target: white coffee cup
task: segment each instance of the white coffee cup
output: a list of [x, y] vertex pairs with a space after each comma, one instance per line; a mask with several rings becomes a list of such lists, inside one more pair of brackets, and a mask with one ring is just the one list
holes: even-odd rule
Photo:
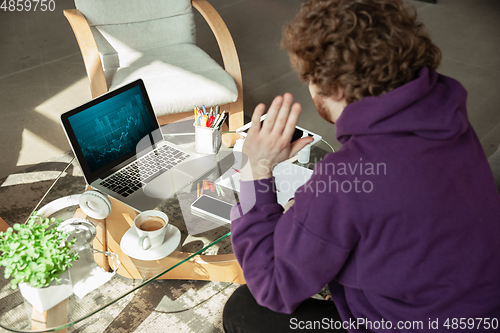
[[136, 231], [139, 236], [138, 244], [142, 249], [147, 250], [161, 246], [163, 244], [168, 223], [168, 217], [165, 213], [155, 210], [150, 210], [139, 213], [141, 214], [137, 215], [134, 221], [134, 227]]

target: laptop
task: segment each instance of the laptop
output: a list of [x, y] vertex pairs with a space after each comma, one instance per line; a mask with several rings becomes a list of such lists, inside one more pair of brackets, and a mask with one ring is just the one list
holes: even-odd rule
[[86, 181], [92, 188], [117, 199], [135, 209], [142, 211], [155, 208], [167, 199], [216, 167], [215, 157], [198, 154], [165, 140], [153, 110], [143, 82], [139, 79], [122, 87], [112, 91], [61, 115], [61, 123], [74, 153], [81, 167]]

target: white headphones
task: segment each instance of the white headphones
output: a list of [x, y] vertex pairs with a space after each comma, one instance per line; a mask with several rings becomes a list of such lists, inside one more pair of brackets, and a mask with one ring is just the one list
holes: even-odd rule
[[96, 219], [104, 219], [110, 215], [112, 210], [109, 198], [105, 195], [99, 192], [91, 190], [93, 191], [87, 191], [82, 194], [67, 196], [53, 201], [38, 210], [38, 215], [45, 217], [49, 216], [58, 211], [64, 208], [76, 205], [79, 205], [83, 212], [90, 217]]
[[[93, 223], [86, 219], [78, 218], [71, 218], [61, 223], [58, 227], [58, 229], [68, 233], [67, 240], [75, 240], [71, 247], [79, 254], [80, 259], [74, 263], [70, 270], [72, 276], [73, 288], [78, 290], [82, 293], [91, 291], [108, 281], [116, 272], [120, 265], [120, 261], [118, 257], [115, 253], [100, 251], [91, 247], [92, 242], [96, 235], [96, 228]], [[87, 191], [82, 194], [67, 196], [53, 201], [39, 209], [37, 215], [43, 217], [47, 217], [62, 209], [72, 206], [79, 205], [82, 211], [89, 217], [96, 219], [104, 219], [110, 215], [112, 210], [109, 198], [105, 195], [97, 191]], [[97, 265], [94, 259], [93, 253], [100, 253], [112, 259], [109, 263], [113, 270], [111, 273], [106, 272]]]

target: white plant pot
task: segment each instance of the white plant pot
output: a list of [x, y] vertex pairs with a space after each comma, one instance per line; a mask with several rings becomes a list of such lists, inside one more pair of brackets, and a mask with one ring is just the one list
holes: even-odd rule
[[22, 295], [38, 312], [42, 313], [50, 309], [72, 295], [73, 293], [73, 289], [69, 272], [68, 270], [58, 277], [62, 280], [58, 285], [54, 280], [49, 286], [42, 288], [35, 288], [30, 286], [25, 283], [21, 283], [18, 285]]

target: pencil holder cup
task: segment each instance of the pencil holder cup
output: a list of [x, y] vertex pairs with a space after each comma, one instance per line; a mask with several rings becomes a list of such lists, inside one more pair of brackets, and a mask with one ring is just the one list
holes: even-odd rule
[[206, 154], [217, 154], [221, 146], [222, 140], [222, 125], [218, 128], [214, 128], [199, 126], [194, 125], [195, 129], [195, 149], [197, 153]]

